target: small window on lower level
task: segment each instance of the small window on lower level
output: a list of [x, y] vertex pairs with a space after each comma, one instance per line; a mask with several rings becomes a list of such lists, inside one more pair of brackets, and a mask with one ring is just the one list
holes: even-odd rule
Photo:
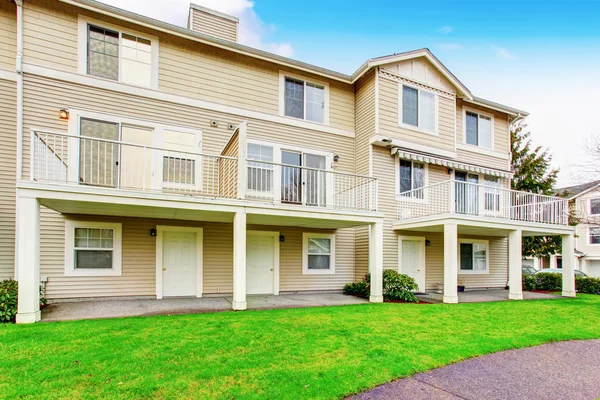
[[489, 263], [488, 254], [489, 242], [484, 240], [474, 240], [464, 239], [459, 241], [459, 273], [466, 274], [487, 274], [489, 271]]
[[303, 233], [303, 274], [335, 274], [335, 234], [313, 233]]
[[121, 241], [122, 231], [121, 224], [116, 223], [75, 221], [66, 221], [66, 236], [65, 275], [105, 276], [110, 275], [121, 275]]
[[600, 227], [590, 227], [589, 230], [589, 243], [592, 244], [600, 244]]

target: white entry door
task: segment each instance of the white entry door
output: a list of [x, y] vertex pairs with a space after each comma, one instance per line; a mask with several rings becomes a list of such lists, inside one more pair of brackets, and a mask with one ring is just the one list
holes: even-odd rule
[[196, 296], [197, 294], [197, 233], [195, 232], [164, 231], [163, 234], [163, 272], [163, 296]]
[[276, 264], [277, 261], [275, 244], [278, 236], [272, 235], [257, 235], [248, 234], [247, 239], [247, 262], [246, 264], [247, 294], [276, 294], [279, 290], [275, 290]]
[[399, 268], [400, 272], [414, 278], [418, 286], [418, 291], [425, 292], [425, 238], [415, 237], [401, 237], [399, 240]]

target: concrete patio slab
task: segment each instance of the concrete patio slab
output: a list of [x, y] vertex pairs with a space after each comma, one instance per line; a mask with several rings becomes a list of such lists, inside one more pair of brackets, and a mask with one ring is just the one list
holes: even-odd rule
[[[153, 299], [100, 299], [92, 301], [80, 301], [60, 302], [51, 304], [42, 311], [42, 322], [54, 321], [107, 318], [175, 314], [200, 313], [223, 311], [231, 311], [231, 297], [206, 297], [202, 298], [174, 298], [157, 300]], [[251, 295], [247, 296], [248, 309], [265, 309], [347, 305], [368, 303], [367, 300], [336, 293], [321, 293], [317, 294], [283, 294], [278, 296], [268, 295]]]
[[[494, 301], [509, 301], [508, 294], [508, 290], [498, 289], [484, 289], [480, 290], [466, 290], [468, 291], [458, 293], [458, 299], [459, 303], [493, 302]], [[558, 299], [562, 299], [562, 296], [548, 293], [528, 292], [523, 292], [523, 296], [524, 300]], [[418, 298], [424, 301], [434, 303], [441, 303], [443, 299], [443, 295], [439, 293], [428, 293], [416, 295]]]
[[386, 384], [351, 398], [356, 400], [399, 399], [474, 399], [504, 400], [521, 399], [567, 399], [572, 400], [600, 398], [600, 366], [597, 359], [600, 354], [600, 340], [552, 343], [529, 348], [505, 351], [468, 360]]

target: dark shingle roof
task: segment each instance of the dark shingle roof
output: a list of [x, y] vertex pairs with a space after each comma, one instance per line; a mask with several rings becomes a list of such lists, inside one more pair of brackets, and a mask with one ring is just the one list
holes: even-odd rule
[[593, 181], [577, 185], [566, 187], [555, 189], [555, 193], [559, 195], [563, 195], [566, 197], [574, 197], [587, 190], [593, 187], [600, 185], [600, 180]]

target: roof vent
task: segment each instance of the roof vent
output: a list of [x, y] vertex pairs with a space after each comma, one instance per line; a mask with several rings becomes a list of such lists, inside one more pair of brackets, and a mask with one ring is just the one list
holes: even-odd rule
[[237, 17], [231, 16], [190, 2], [190, 6], [188, 22], [188, 29], [192, 30], [199, 33], [234, 42], [237, 42], [238, 34], [239, 19]]

